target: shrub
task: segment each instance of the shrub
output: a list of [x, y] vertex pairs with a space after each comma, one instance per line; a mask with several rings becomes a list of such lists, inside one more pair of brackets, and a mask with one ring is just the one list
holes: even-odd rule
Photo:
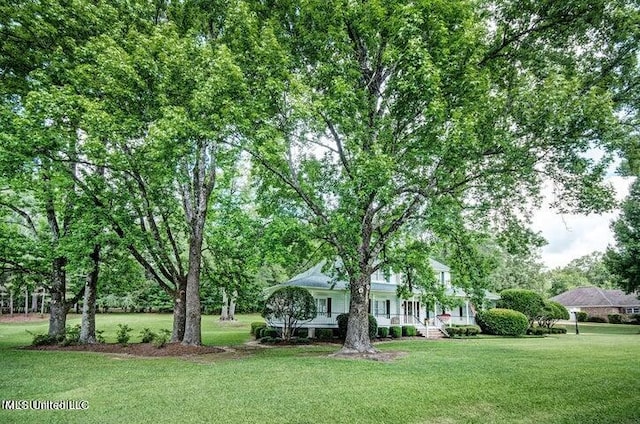
[[541, 335], [549, 334], [550, 330], [545, 327], [537, 326], [531, 328], [527, 330], [527, 334], [538, 336]]
[[533, 321], [539, 316], [544, 314], [543, 312], [545, 305], [543, 297], [537, 293], [531, 290], [519, 289], [508, 289], [502, 291], [500, 294], [501, 298], [497, 303], [497, 308], [504, 309], [508, 309], [520, 312], [527, 318], [529, 327], [533, 325]]
[[344, 340], [346, 337], [347, 328], [348, 324], [348, 319], [349, 315], [346, 313], [342, 314], [339, 314], [336, 318], [336, 319], [338, 326], [338, 335], [340, 339]]
[[321, 328], [316, 330], [316, 337], [320, 340], [332, 340], [333, 336], [333, 330], [329, 328]]
[[262, 331], [264, 331], [265, 328], [267, 328], [267, 326], [265, 323], [261, 323], [261, 325], [254, 328], [252, 328], [253, 334], [257, 340], [258, 339], [261, 337], [260, 335]]
[[629, 317], [630, 319], [629, 323], [631, 324], [635, 324], [636, 325], [640, 324], [640, 314], [634, 314]]
[[546, 300], [544, 303], [544, 307], [541, 314], [538, 318], [538, 325], [543, 326], [548, 328], [552, 328], [559, 320], [568, 320], [570, 317], [569, 313], [565, 306], [559, 303], [554, 301]]
[[148, 328], [144, 328], [141, 332], [141, 342], [144, 343], [151, 343], [157, 336], [158, 335]]
[[445, 329], [450, 338], [460, 337], [460, 336], [464, 335], [465, 331], [465, 329], [457, 326], [453, 326], [449, 327], [446, 327]]
[[529, 326], [529, 322], [526, 316], [521, 312], [509, 309], [499, 308], [496, 308], [485, 311], [481, 311], [476, 315], [480, 317], [479, 322], [483, 332], [489, 334], [509, 336], [517, 336], [524, 335]]
[[104, 330], [96, 330], [96, 342], [102, 344], [106, 342], [104, 336], [103, 337]]
[[580, 322], [585, 322], [588, 318], [588, 314], [585, 312], [577, 312], [576, 315], [577, 321]]
[[417, 335], [417, 331], [415, 327], [413, 326], [402, 326], [402, 336], [412, 337]]
[[62, 339], [58, 336], [46, 334], [37, 334], [29, 333], [33, 335], [33, 339], [31, 345], [34, 346], [40, 346], [53, 345], [59, 343]]
[[467, 325], [466, 327], [465, 325], [466, 332], [466, 336], [474, 336], [478, 335], [481, 331], [481, 329], [479, 326], [475, 325]]
[[[349, 314], [339, 314], [336, 318], [338, 325], [338, 336], [344, 340], [346, 336], [348, 324]], [[373, 315], [369, 313], [368, 318], [369, 329], [368, 327], [369, 338], [372, 340], [376, 337], [378, 330], [377, 321]]]
[[308, 338], [309, 331], [308, 328], [299, 328], [296, 333], [296, 337], [301, 338]]
[[591, 316], [587, 318], [587, 322], [600, 323], [607, 323], [607, 319], [603, 317], [597, 316]]
[[555, 326], [550, 329], [552, 335], [553, 334], [566, 334], [567, 332], [567, 328], [563, 326]]
[[282, 342], [282, 339], [278, 337], [276, 338], [270, 337], [266, 336], [268, 337], [263, 337], [259, 339], [259, 342], [262, 344], [276, 344]]
[[450, 337], [464, 337], [475, 336], [480, 333], [480, 327], [476, 325], [453, 325], [453, 326], [445, 328]]
[[65, 330], [65, 336], [61, 343], [64, 346], [76, 345], [79, 344], [81, 328], [80, 324], [76, 324], [75, 326], [71, 327], [67, 326]]
[[259, 321], [261, 322], [253, 322], [249, 325], [251, 325], [250, 334], [252, 335], [256, 335], [256, 330], [259, 328], [265, 327], [268, 325], [263, 321]]
[[389, 332], [392, 338], [400, 338], [402, 335], [402, 327], [398, 326], [392, 326], [389, 328]]
[[315, 300], [311, 294], [307, 289], [300, 287], [286, 286], [276, 290], [267, 298], [262, 315], [265, 319], [281, 321], [283, 325], [282, 336], [284, 339], [288, 340], [292, 337], [295, 330], [299, 327], [300, 323], [312, 320], [316, 315], [317, 310]]
[[117, 337], [117, 342], [123, 346], [127, 345], [130, 339], [130, 335], [129, 333], [134, 329], [130, 328], [127, 324], [118, 324]]
[[159, 333], [154, 336], [153, 341], [153, 345], [157, 348], [161, 348], [165, 346], [170, 339], [171, 335], [171, 331], [166, 329], [162, 329]]
[[379, 327], [378, 330], [378, 336], [381, 338], [387, 338], [389, 334], [389, 328], [385, 327]]
[[267, 327], [267, 328], [262, 329], [261, 333], [261, 337], [267, 337], [276, 338], [280, 337], [280, 335], [278, 329], [274, 328]]
[[609, 323], [614, 324], [621, 324], [623, 323], [622, 318], [623, 317], [619, 314], [610, 314], [607, 316]]

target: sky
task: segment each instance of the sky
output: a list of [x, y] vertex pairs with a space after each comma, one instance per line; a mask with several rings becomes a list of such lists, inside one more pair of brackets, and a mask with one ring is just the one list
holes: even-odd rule
[[[544, 206], [534, 214], [532, 222], [532, 229], [539, 232], [547, 240], [548, 244], [542, 248], [541, 255], [542, 261], [548, 269], [564, 266], [572, 260], [588, 254], [594, 251], [604, 251], [609, 244], [614, 244], [614, 238], [610, 226], [611, 221], [618, 216], [619, 210], [600, 215], [592, 214], [587, 216], [583, 215], [559, 214], [545, 205], [554, 199], [549, 194]], [[615, 189], [617, 200], [622, 200], [627, 196], [632, 178], [612, 175], [606, 179]]]

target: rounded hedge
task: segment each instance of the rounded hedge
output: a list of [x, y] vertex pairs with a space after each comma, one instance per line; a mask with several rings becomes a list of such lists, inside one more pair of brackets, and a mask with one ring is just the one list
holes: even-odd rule
[[389, 329], [389, 331], [390, 335], [394, 338], [400, 338], [402, 335], [402, 327], [398, 326], [391, 326]]
[[522, 313], [511, 309], [495, 308], [485, 311], [481, 311], [477, 313], [476, 318], [482, 329], [482, 333], [505, 336], [520, 336], [525, 334], [529, 326], [529, 322], [526, 316]]

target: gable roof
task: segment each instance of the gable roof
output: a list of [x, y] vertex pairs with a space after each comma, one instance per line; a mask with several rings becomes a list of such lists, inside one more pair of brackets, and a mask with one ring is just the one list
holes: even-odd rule
[[602, 307], [617, 307], [640, 306], [640, 301], [637, 297], [637, 294], [626, 294], [621, 290], [608, 290], [595, 287], [579, 287], [567, 291], [551, 298], [550, 300], [556, 301], [566, 306]]

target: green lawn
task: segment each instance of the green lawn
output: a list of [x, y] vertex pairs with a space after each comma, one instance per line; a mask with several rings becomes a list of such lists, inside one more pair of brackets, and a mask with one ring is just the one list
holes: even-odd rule
[[[26, 351], [15, 348], [30, 343], [31, 336], [26, 331], [45, 332], [47, 323], [0, 324], [0, 399], [23, 400], [86, 400], [90, 408], [85, 411], [0, 411], [0, 423], [110, 423], [135, 422], [287, 423], [640, 423], [640, 405], [635, 397], [640, 387], [640, 327], [601, 324], [581, 323], [579, 336], [572, 334], [542, 338], [451, 340], [434, 341], [416, 340], [397, 341], [378, 344], [381, 350], [408, 352], [406, 356], [391, 363], [337, 359], [327, 356], [337, 348], [332, 345], [260, 349], [238, 359], [219, 358], [214, 355], [183, 359], [138, 359], [90, 353]], [[219, 323], [216, 317], [203, 317], [203, 337], [205, 344], [232, 346], [248, 340], [248, 325], [257, 316], [243, 316], [238, 324]], [[114, 341], [117, 323], [125, 323], [134, 328], [136, 338], [143, 327], [156, 329], [172, 327], [170, 315], [110, 314], [98, 316], [98, 326], [105, 329], [106, 340]]]

